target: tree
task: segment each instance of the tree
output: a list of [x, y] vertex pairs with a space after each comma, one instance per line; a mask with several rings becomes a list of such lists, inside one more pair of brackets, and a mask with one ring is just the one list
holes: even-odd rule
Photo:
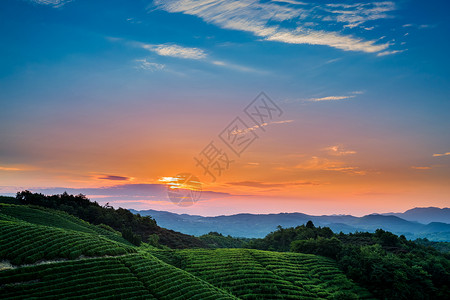
[[306, 224], [306, 228], [310, 228], [311, 229], [315, 228], [315, 227], [312, 221], [310, 219]]

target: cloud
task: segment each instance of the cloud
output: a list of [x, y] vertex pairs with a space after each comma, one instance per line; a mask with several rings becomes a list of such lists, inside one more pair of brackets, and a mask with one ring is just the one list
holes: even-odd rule
[[162, 56], [167, 56], [187, 59], [191, 59], [198, 60], [206, 58], [206, 53], [201, 49], [197, 48], [185, 47], [174, 44], [160, 44], [158, 45], [142, 44], [142, 48], [143, 48], [156, 53]]
[[381, 57], [382, 56], [390, 55], [400, 53], [407, 51], [407, 49], [402, 49], [404, 50], [399, 50], [385, 51], [377, 53], [377, 56]]
[[354, 91], [347, 94], [349, 94], [350, 95], [336, 96], [317, 97], [306, 99], [287, 99], [283, 102], [285, 103], [304, 102], [312, 102], [329, 101], [333, 101], [344, 100], [354, 98], [358, 95], [360, 95], [364, 94], [364, 91]]
[[347, 28], [352, 28], [357, 27], [369, 21], [390, 18], [390, 17], [387, 13], [396, 9], [394, 3], [389, 1], [383, 1], [385, 2], [380, 2], [348, 4], [326, 4], [326, 11], [332, 13], [331, 19], [343, 23], [347, 24], [343, 26]]
[[137, 59], [134, 61], [138, 64], [136, 68], [139, 69], [144, 70], [155, 71], [159, 71], [165, 69], [165, 65], [151, 62], [146, 59]]
[[209, 63], [215, 64], [214, 65], [230, 69], [242, 72], [248, 72], [255, 73], [264, 74], [268, 73], [266, 71], [258, 70], [253, 68], [235, 64], [228, 62], [216, 60], [214, 60]]
[[[242, 72], [250, 72], [264, 74], [268, 72], [244, 66], [218, 60], [210, 59], [207, 53], [202, 49], [195, 47], [186, 47], [174, 44], [157, 44], [155, 45], [132, 41], [127, 43], [135, 47], [139, 47], [155, 53], [161, 56], [167, 56], [185, 59], [200, 60], [203, 62], [230, 69]], [[146, 59], [138, 59], [134, 61], [138, 63], [137, 69], [155, 71], [159, 71], [165, 69], [167, 65], [151, 62]], [[107, 38], [112, 41], [121, 41], [121, 39], [115, 39]]]
[[283, 120], [281, 121], [275, 121], [267, 123], [263, 123], [259, 125], [257, 125], [244, 129], [235, 130], [230, 133], [230, 134], [235, 135], [244, 134], [257, 129], [263, 127], [270, 125], [277, 124], [284, 124], [294, 122], [294, 120]]
[[334, 101], [348, 99], [355, 97], [356, 96], [350, 95], [348, 96], [330, 96], [318, 98], [312, 98], [307, 100], [310, 101], [317, 102], [320, 101]]
[[[65, 191], [70, 194], [78, 194], [82, 193], [92, 199], [99, 199], [104, 202], [108, 201], [112, 202], [128, 200], [167, 201], [169, 201], [167, 194], [167, 185], [163, 184], [121, 184], [107, 187], [89, 188], [68, 188], [64, 187], [42, 188], [27, 188], [33, 192], [37, 192], [49, 195], [50, 194], [59, 194], [65, 192]], [[202, 191], [202, 195], [200, 200], [204, 200], [237, 196], [249, 196], [247, 195], [238, 195], [227, 193], [211, 191]]]
[[23, 169], [12, 167], [4, 167], [0, 166], [0, 171], [20, 171]]
[[341, 156], [353, 154], [355, 154], [358, 152], [351, 150], [345, 150], [343, 146], [341, 145], [333, 145], [335, 146], [330, 146], [323, 149], [324, 150], [328, 152], [329, 154], [337, 156]]
[[428, 170], [432, 169], [432, 167], [426, 166], [411, 166], [412, 169], [421, 170]]
[[312, 158], [299, 164], [294, 167], [300, 169], [312, 171], [332, 171], [341, 172], [354, 175], [364, 175], [368, 172], [362, 170], [358, 167], [350, 166], [346, 164], [346, 163], [342, 161], [330, 160], [326, 158], [320, 158], [314, 155]]
[[61, 7], [66, 4], [72, 1], [73, 0], [29, 0], [29, 1], [40, 5], [44, 5], [51, 6], [55, 8]]
[[450, 152], [445, 152], [447, 153], [437, 154], [433, 154], [433, 157], [437, 157], [446, 156], [450, 155]]
[[103, 180], [123, 181], [127, 181], [131, 179], [132, 178], [122, 176], [110, 175], [101, 175], [97, 178]]
[[272, 183], [257, 181], [241, 181], [237, 182], [229, 182], [225, 184], [229, 185], [238, 186], [242, 186], [256, 188], [279, 188], [296, 186], [315, 185], [319, 185], [319, 183], [315, 182], [308, 181], [288, 182], [276, 183]]
[[182, 13], [199, 17], [205, 21], [216, 25], [224, 29], [228, 29], [249, 32], [258, 37], [268, 41], [275, 41], [292, 44], [304, 44], [329, 46], [346, 51], [359, 51], [371, 53], [383, 51], [389, 47], [389, 43], [378, 44], [376, 40], [366, 40], [336, 31], [315, 30], [309, 28], [304, 24], [315, 24], [318, 19], [322, 22], [323, 27], [329, 26], [334, 28], [336, 24], [343, 23], [342, 28], [355, 28], [368, 21], [388, 18], [387, 12], [394, 10], [396, 6], [391, 2], [377, 2], [364, 4], [346, 5], [325, 5], [314, 3], [309, 4], [296, 1], [285, 1], [263, 2], [252, 0], [155, 0], [154, 3], [157, 8], [173, 13]]

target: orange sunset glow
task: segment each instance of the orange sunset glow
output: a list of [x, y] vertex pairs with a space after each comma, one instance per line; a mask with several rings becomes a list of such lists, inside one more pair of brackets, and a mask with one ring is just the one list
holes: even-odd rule
[[[423, 16], [422, 23], [397, 17], [401, 8], [386, 8], [392, 16], [373, 15], [371, 20], [336, 21], [343, 29], [338, 33], [325, 22], [318, 32], [312, 19], [302, 31], [270, 26], [263, 14], [247, 19], [249, 26], [244, 28], [219, 21], [215, 11], [204, 15], [195, 10], [158, 4], [153, 11], [156, 20], [147, 15], [143, 19], [102, 27], [93, 21], [85, 25], [70, 23], [64, 32], [59, 27], [61, 20], [54, 16], [51, 31], [37, 20], [29, 20], [45, 27], [38, 34], [24, 30], [35, 26], [14, 27], [14, 33], [24, 39], [11, 41], [11, 49], [4, 53], [0, 91], [1, 110], [0, 193], [8, 196], [25, 189], [46, 194], [68, 192], [85, 194], [102, 204], [109, 203], [115, 207], [163, 210], [208, 216], [246, 212], [255, 213], [300, 212], [315, 214], [348, 214], [361, 215], [378, 212], [399, 212], [418, 206], [448, 207], [450, 192], [450, 155], [447, 51], [448, 43], [432, 45], [448, 28], [443, 24], [438, 26]], [[176, 206], [167, 195], [167, 179], [181, 173], [194, 174], [201, 182], [202, 196], [191, 206]], [[48, 14], [68, 12], [39, 2], [37, 6]], [[425, 55], [421, 46], [434, 34], [438, 36], [428, 42], [434, 56]], [[294, 12], [293, 3], [272, 5]], [[174, 18], [169, 25], [158, 19], [167, 15]], [[39, 48], [28, 54], [14, 49], [31, 49], [39, 43]], [[159, 28], [155, 32], [144, 28]]]

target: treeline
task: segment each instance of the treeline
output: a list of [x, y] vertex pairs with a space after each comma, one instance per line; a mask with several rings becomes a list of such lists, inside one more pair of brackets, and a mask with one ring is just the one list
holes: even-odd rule
[[199, 238], [212, 248], [242, 248], [248, 244], [252, 239], [248, 238], [239, 238], [233, 237], [229, 235], [225, 236], [220, 233], [216, 232], [210, 232], [207, 234], [199, 236]]
[[156, 246], [163, 245], [173, 248], [181, 248], [208, 247], [205, 243], [197, 238], [167, 229], [159, 227], [154, 219], [149, 216], [142, 216], [138, 214], [134, 214], [127, 210], [122, 208], [115, 209], [111, 206], [107, 204], [102, 206], [95, 201], [91, 201], [84, 195], [70, 195], [65, 192], [61, 194], [47, 196], [39, 193], [33, 193], [29, 191], [23, 191], [16, 194], [16, 203], [27, 205], [35, 205], [54, 209], [64, 211], [88, 222], [97, 225], [106, 225], [120, 232], [125, 239], [135, 245], [140, 245], [141, 241], [148, 242]]
[[329, 227], [316, 227], [310, 220], [306, 225], [302, 225], [294, 228], [279, 228], [262, 239], [255, 239], [246, 244], [245, 247], [264, 250], [281, 251], [289, 251], [314, 254], [330, 257], [335, 260], [348, 277], [369, 290], [377, 297], [383, 299], [450, 299], [450, 255], [442, 253], [429, 246], [421, 245], [408, 240], [403, 236], [398, 236], [378, 228], [375, 233], [334, 234]]

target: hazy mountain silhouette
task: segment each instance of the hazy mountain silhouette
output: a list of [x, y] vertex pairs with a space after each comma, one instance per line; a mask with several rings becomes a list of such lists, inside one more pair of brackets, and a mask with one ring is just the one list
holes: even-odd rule
[[[239, 214], [226, 216], [206, 217], [194, 215], [170, 213], [165, 211], [147, 210], [140, 211], [130, 210], [134, 213], [152, 216], [160, 226], [191, 235], [201, 235], [213, 231], [228, 235], [239, 237], [262, 237], [275, 230], [277, 226], [288, 227], [293, 227], [304, 224], [309, 220], [313, 221], [316, 226], [328, 226], [335, 232], [342, 232], [346, 233], [358, 231], [374, 231], [379, 228], [390, 231], [399, 235], [403, 234], [409, 239], [415, 239], [420, 237], [438, 241], [450, 241], [450, 220], [445, 218], [445, 214], [449, 209], [428, 208], [419, 210], [420, 214], [414, 209], [406, 211], [407, 216], [413, 216], [418, 220], [432, 220], [426, 224], [413, 220], [407, 220], [393, 213], [385, 214], [374, 214], [358, 217], [347, 215], [334, 215], [314, 216], [301, 213], [255, 214]], [[442, 222], [436, 222], [436, 220], [447, 220], [448, 223]], [[438, 216], [435, 221], [432, 216]]]
[[387, 213], [383, 215], [394, 215], [409, 221], [416, 221], [421, 223], [426, 224], [433, 222], [450, 223], [450, 208], [425, 207], [418, 207], [406, 211], [403, 213]]

